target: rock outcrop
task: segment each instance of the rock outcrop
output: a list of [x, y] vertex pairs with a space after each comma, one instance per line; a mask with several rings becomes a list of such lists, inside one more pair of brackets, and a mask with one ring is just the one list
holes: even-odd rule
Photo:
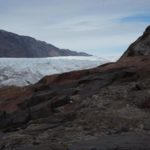
[[0, 57], [7, 57], [24, 58], [28, 58], [45, 57], [62, 56], [90, 56], [87, 54], [82, 52], [78, 52], [65, 49], [60, 49], [54, 46], [43, 41], [40, 41], [35, 39], [31, 37], [26, 36], [22, 36], [9, 32], [2, 30], [0, 30]]
[[150, 55], [145, 52], [146, 55], [140, 54], [131, 57], [123, 56], [120, 60], [115, 63], [110, 63], [97, 67], [97, 68], [54, 75], [45, 77], [36, 84], [22, 88], [15, 87], [11, 87], [0, 89], [0, 128], [1, 132], [0, 137], [0, 143], [1, 149], [8, 149], [23, 150], [27, 149], [38, 150], [42, 149], [59, 150], [95, 150], [99, 149], [108, 150], [114, 149], [119, 150], [125, 149], [130, 150], [136, 149], [141, 150], [149, 150], [150, 146], [149, 142], [150, 134], [150, 83]]
[[148, 26], [142, 36], [137, 39], [133, 44], [131, 44], [127, 50], [122, 57], [122, 58], [126, 57], [141, 56], [145, 56], [150, 55], [150, 26]]

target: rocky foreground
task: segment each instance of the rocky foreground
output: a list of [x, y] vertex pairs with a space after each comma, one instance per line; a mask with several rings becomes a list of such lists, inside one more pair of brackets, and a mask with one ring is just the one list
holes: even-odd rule
[[[148, 27], [144, 33], [136, 42], [132, 44], [124, 55], [115, 63], [109, 63], [92, 69], [61, 74], [59, 75], [47, 76], [34, 85], [21, 88], [17, 87], [2, 88], [0, 91], [0, 131], [0, 149], [3, 150], [55, 150], [150, 150], [150, 145], [149, 141], [150, 137], [150, 59], [150, 27]], [[132, 50], [132, 55], [128, 54]]]

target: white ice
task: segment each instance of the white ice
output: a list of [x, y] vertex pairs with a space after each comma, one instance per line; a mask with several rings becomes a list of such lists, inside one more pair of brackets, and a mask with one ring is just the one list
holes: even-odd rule
[[65, 57], [58, 57], [38, 58], [0, 58], [0, 87], [5, 86], [13, 85], [20, 86], [24, 86], [29, 84], [33, 84], [37, 82], [43, 77], [47, 75], [57, 74], [60, 73], [67, 72], [75, 70], [79, 70], [91, 68], [96, 67], [109, 61], [108, 59], [100, 58], [101, 57], [88, 56], [82, 57], [84, 56], [69, 56]]

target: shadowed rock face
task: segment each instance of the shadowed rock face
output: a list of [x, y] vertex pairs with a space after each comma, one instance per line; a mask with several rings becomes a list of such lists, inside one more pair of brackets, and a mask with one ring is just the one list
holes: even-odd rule
[[150, 55], [150, 26], [148, 26], [142, 36], [136, 40], [133, 44], [131, 44], [127, 50], [122, 57], [122, 58], [126, 57], [141, 56], [145, 56]]
[[124, 55], [118, 62], [106, 64], [93, 69], [72, 72], [49, 76], [47, 76], [34, 85], [21, 88], [15, 87], [8, 87], [0, 89], [0, 132], [0, 148], [5, 149], [25, 150], [26, 149], [39, 150], [44, 149], [61, 150], [98, 150], [96, 149], [111, 150], [115, 149], [118, 150], [135, 150], [149, 150], [150, 146], [149, 142], [150, 136], [150, 66], [150, 56], [147, 52], [146, 56], [138, 53], [138, 57], [136, 54], [129, 57]]
[[77, 52], [65, 49], [60, 49], [52, 45], [42, 41], [39, 41], [33, 38], [26, 36], [22, 36], [9, 32], [2, 30], [0, 30], [0, 57], [21, 57], [28, 58], [41, 57], [45, 57], [62, 56], [88, 56], [88, 54], [80, 52], [79, 53]]

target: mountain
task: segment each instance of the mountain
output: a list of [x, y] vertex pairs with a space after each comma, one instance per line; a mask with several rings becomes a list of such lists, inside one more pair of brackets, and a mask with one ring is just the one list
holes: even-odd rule
[[[43, 78], [36, 84], [24, 87], [14, 87], [14, 86], [2, 88], [0, 90], [0, 145], [1, 149], [27, 150], [39, 150], [43, 149], [56, 150], [96, 150], [100, 149], [105, 150], [150, 150], [150, 145], [149, 141], [150, 137], [150, 68], [150, 58], [148, 45], [142, 45], [148, 49], [144, 50], [145, 55], [143, 55], [143, 49], [139, 49], [137, 45], [147, 41], [148, 36], [140, 38], [144, 38], [142, 41], [136, 42], [134, 51], [139, 52], [131, 55], [126, 55], [130, 50], [128, 49], [122, 57], [116, 62], [104, 64], [95, 68], [85, 70], [75, 71], [59, 74], [47, 76]], [[146, 31], [149, 36], [150, 34], [146, 29]]]
[[148, 26], [142, 36], [138, 38], [135, 42], [131, 44], [127, 50], [123, 55], [122, 58], [127, 57], [138, 56], [142, 56], [140, 55], [145, 56], [150, 55], [150, 26]]
[[96, 67], [109, 61], [109, 60], [103, 58], [91, 56], [66, 56], [61, 57], [57, 57], [39, 58], [1, 58], [0, 61], [0, 87], [5, 86], [15, 85], [18, 86], [23, 86], [36, 83], [37, 82], [42, 78], [47, 75], [49, 75], [67, 72], [75, 70], [80, 70], [92, 68]]
[[0, 30], [0, 57], [7, 57], [28, 58], [45, 57], [62, 56], [89, 56], [88, 54], [81, 52], [72, 51], [67, 49], [60, 49], [52, 45], [42, 41], [37, 40], [31, 37], [26, 36], [22, 36], [9, 32], [2, 30]]

